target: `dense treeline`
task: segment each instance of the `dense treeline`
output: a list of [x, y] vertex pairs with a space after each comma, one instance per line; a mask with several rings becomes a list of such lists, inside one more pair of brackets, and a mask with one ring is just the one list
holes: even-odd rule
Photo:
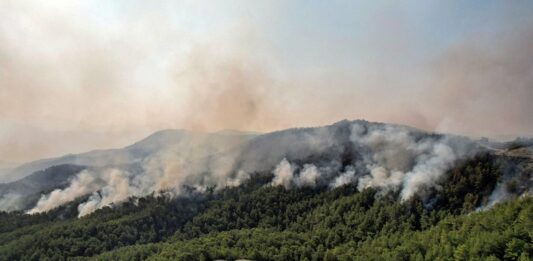
[[152, 197], [133, 199], [114, 209], [106, 208], [100, 210], [88, 217], [76, 218], [77, 212], [72, 210], [75, 203], [66, 206], [46, 214], [30, 215], [24, 215], [20, 213], [4, 214], [2, 218], [5, 232], [0, 234], [0, 260], [41, 260], [46, 259], [61, 260], [65, 257], [90, 256], [124, 246], [129, 245], [160, 241], [164, 238], [168, 237], [203, 208], [206, 198], [189, 197], [172, 200], [165, 197]]
[[236, 259], [241, 258], [260, 260], [530, 260], [533, 253], [532, 239], [533, 223], [533, 202], [531, 198], [513, 200], [488, 211], [462, 216], [449, 216], [427, 230], [417, 230], [404, 227], [392, 232], [381, 231], [376, 236], [369, 236], [361, 240], [344, 239], [337, 243], [324, 236], [334, 232], [318, 228], [303, 232], [258, 228], [234, 230], [206, 235], [192, 240], [170, 242], [139, 246], [127, 247], [98, 256], [97, 260], [134, 260], [144, 258], [151, 260], [210, 260], [218, 258]]
[[96, 257], [97, 260], [137, 260], [145, 258], [151, 260], [210, 260], [218, 258], [234, 259], [243, 258], [258, 260], [530, 260], [533, 253], [532, 237], [533, 223], [533, 199], [528, 198], [514, 200], [497, 206], [489, 211], [460, 216], [448, 216], [431, 228], [424, 230], [418, 230], [405, 227], [399, 228], [394, 232], [381, 231], [374, 235], [359, 240], [343, 239], [337, 242], [328, 239], [329, 234], [339, 235], [320, 228], [302, 232], [258, 228], [234, 230], [210, 234], [186, 241], [178, 241], [122, 248]]
[[441, 189], [427, 192], [426, 198], [414, 198], [405, 202], [399, 202], [394, 192], [383, 194], [371, 189], [358, 192], [353, 184], [334, 189], [322, 188], [287, 189], [266, 185], [272, 179], [270, 174], [258, 174], [241, 186], [225, 188], [215, 193], [213, 188], [205, 193], [176, 198], [150, 196], [143, 198], [133, 198], [118, 206], [108, 207], [82, 218], [77, 218], [77, 205], [82, 199], [44, 214], [28, 215], [21, 213], [0, 213], [0, 260], [55, 260], [78, 259], [117, 260], [202, 260], [243, 258], [261, 260], [488, 260], [529, 260], [533, 255], [533, 202], [532, 198], [515, 199], [486, 211], [475, 212], [481, 205], [486, 204], [490, 193], [497, 183], [502, 171], [491, 155], [482, 155], [474, 159], [460, 163], [448, 173]]

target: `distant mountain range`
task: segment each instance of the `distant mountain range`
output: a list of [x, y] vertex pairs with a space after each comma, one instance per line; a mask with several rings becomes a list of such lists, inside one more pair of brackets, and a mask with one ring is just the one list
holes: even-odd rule
[[[197, 149], [190, 146], [199, 146], [192, 141], [203, 141], [201, 143], [217, 147], [216, 149], [224, 149], [228, 146], [238, 145], [258, 135], [250, 132], [225, 131], [214, 133], [202, 133], [183, 130], [163, 130], [155, 133], [140, 141], [126, 147], [118, 149], [96, 150], [79, 154], [70, 154], [59, 157], [39, 160], [23, 164], [15, 168], [5, 169], [4, 174], [0, 176], [0, 182], [7, 183], [21, 179], [35, 172], [54, 166], [65, 164], [83, 165], [97, 167], [132, 164], [143, 160], [151, 155], [165, 151], [174, 150], [178, 153]], [[201, 148], [204, 149], [213, 149], [211, 148]]]

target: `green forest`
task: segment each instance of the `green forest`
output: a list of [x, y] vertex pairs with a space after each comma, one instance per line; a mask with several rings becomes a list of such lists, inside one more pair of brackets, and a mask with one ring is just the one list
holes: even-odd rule
[[42, 214], [28, 215], [21, 212], [0, 212], [0, 260], [212, 260], [216, 259], [287, 260], [530, 260], [533, 255], [533, 199], [528, 196], [514, 197], [489, 209], [483, 209], [503, 172], [491, 155], [483, 155], [460, 163], [448, 172], [447, 178], [440, 189], [432, 191], [426, 198], [416, 197], [401, 203], [395, 193], [384, 194], [372, 189], [358, 191], [355, 183], [333, 189], [325, 188], [304, 188], [287, 190], [281, 186], [269, 186], [272, 174], [258, 173], [239, 187], [211, 188], [205, 193], [191, 192], [189, 196], [175, 197], [156, 195], [140, 198], [130, 198], [127, 202], [101, 209], [87, 216], [77, 218], [77, 205], [85, 199], [81, 198], [64, 206]]

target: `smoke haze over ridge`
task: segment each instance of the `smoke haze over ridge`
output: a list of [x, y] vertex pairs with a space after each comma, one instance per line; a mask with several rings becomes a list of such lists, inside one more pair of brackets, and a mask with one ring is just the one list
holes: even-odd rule
[[[533, 21], [529, 15], [533, 9], [530, 3], [517, 1], [506, 5], [474, 3], [472, 8], [450, 3], [419, 5], [415, 0], [404, 5], [331, 2], [328, 6], [300, 3], [231, 1], [216, 3], [188, 1], [141, 3], [119, 1], [113, 4], [104, 2], [34, 1], [3, 1], [0, 6], [0, 156], [4, 162], [19, 162], [100, 148], [121, 147], [157, 130], [171, 128], [211, 131], [226, 129], [252, 130], [264, 132], [298, 126], [318, 126], [343, 118], [357, 118], [410, 125], [426, 130], [458, 133], [479, 136], [530, 135], [533, 131], [533, 87], [532, 65], [533, 53]], [[338, 13], [338, 19], [327, 16], [328, 12]], [[414, 17], [411, 12], [425, 14]]]
[[[272, 172], [271, 186], [282, 185], [285, 189], [327, 187], [332, 188], [351, 183], [357, 184], [359, 191], [371, 187], [386, 193], [390, 192], [399, 193], [400, 200], [407, 200], [416, 195], [423, 197], [444, 180], [444, 173], [459, 159], [473, 156], [480, 148], [470, 140], [461, 137], [429, 134], [408, 127], [360, 121], [344, 121], [318, 128], [292, 129], [245, 138], [245, 142], [215, 143], [217, 139], [225, 140], [234, 138], [225, 134], [190, 134], [179, 141], [191, 144], [185, 154], [171, 147], [148, 155], [140, 163], [141, 170], [136, 172], [112, 166], [82, 171], [73, 178], [68, 186], [42, 195], [39, 201], [28, 213], [45, 212], [76, 198], [90, 194], [89, 198], [77, 206], [81, 217], [99, 208], [119, 203], [130, 197], [140, 197], [155, 193], [162, 193], [177, 196], [187, 195], [191, 188], [200, 192], [206, 191], [208, 187], [221, 188], [240, 185], [257, 173]], [[7, 210], [14, 206], [0, 206]]]

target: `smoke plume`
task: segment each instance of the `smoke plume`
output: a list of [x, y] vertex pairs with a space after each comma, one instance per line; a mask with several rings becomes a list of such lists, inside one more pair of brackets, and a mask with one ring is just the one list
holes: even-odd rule
[[5, 211], [7, 212], [19, 210], [24, 207], [23, 201], [24, 203], [24, 196], [16, 193], [11, 193], [1, 196], [0, 198], [0, 211]]
[[51, 192], [50, 194], [42, 196], [34, 208], [28, 211], [29, 214], [31, 214], [48, 211], [71, 201], [77, 198], [97, 190], [104, 184], [100, 181], [91, 173], [87, 171], [83, 171], [75, 177], [67, 188], [63, 189], [57, 189]]
[[[182, 128], [209, 131], [228, 129], [271, 131], [290, 127], [326, 124], [333, 119], [357, 118], [413, 125], [431, 131], [435, 130], [476, 135], [527, 135], [533, 130], [531, 118], [533, 37], [531, 19], [521, 20], [520, 27], [513, 23], [517, 4], [496, 13], [509, 15], [500, 31], [485, 35], [474, 32], [434, 48], [433, 37], [413, 37], [394, 19], [397, 31], [392, 42], [388, 16], [372, 18], [367, 24], [373, 29], [353, 34], [352, 30], [334, 30], [333, 34], [344, 32], [341, 41], [328, 35], [331, 30], [316, 30], [327, 34], [311, 34], [291, 17], [298, 8], [288, 9], [285, 4], [270, 1], [263, 3], [240, 1], [228, 3], [194, 3], [190, 1], [110, 4], [106, 2], [82, 3], [63, 1], [20, 0], [0, 2], [0, 156], [3, 160], [17, 163], [99, 148], [120, 147], [159, 129]], [[313, 19], [318, 25], [338, 21], [328, 14], [327, 19]], [[403, 18], [402, 11], [391, 8], [392, 13]], [[345, 22], [329, 28], [345, 29]], [[356, 19], [361, 16], [344, 14], [346, 19]], [[361, 50], [353, 46], [372, 48]]]
[[141, 147], [151, 150], [164, 144], [163, 149], [156, 150], [137, 162], [138, 169], [111, 167], [97, 168], [79, 173], [66, 188], [54, 190], [49, 195], [43, 195], [35, 207], [27, 213], [35, 213], [47, 211], [82, 196], [89, 196], [87, 200], [78, 206], [80, 216], [87, 215], [100, 208], [117, 204], [131, 197], [140, 197], [154, 193], [178, 196], [187, 196], [191, 189], [201, 192], [213, 187], [217, 190], [229, 186], [238, 186], [250, 178], [253, 173], [269, 172], [274, 175], [268, 186], [281, 186], [288, 190], [302, 188], [334, 188], [352, 183], [359, 191], [369, 188], [376, 188], [381, 195], [391, 192], [404, 201], [416, 196], [426, 198], [430, 192], [440, 189], [440, 185], [446, 181], [446, 173], [458, 160], [473, 156], [481, 149], [478, 144], [465, 137], [429, 133], [403, 126], [359, 121], [342, 121], [329, 126], [314, 128], [295, 129], [263, 134], [236, 133], [162, 132], [132, 147], [139, 152]]

